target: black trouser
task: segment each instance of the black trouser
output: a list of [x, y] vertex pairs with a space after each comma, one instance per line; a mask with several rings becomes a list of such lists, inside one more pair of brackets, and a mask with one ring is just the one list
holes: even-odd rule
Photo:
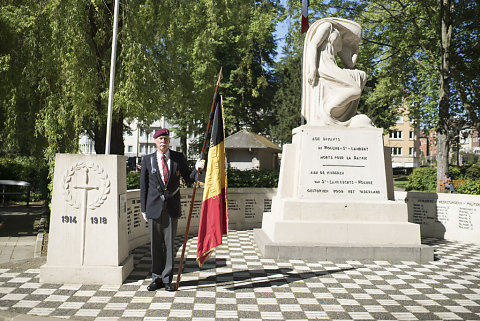
[[166, 284], [172, 282], [173, 277], [174, 259], [175, 255], [174, 250], [174, 241], [176, 234], [178, 218], [171, 218], [167, 211], [163, 211], [159, 219], [149, 219], [149, 225], [151, 244], [152, 270], [152, 280]]

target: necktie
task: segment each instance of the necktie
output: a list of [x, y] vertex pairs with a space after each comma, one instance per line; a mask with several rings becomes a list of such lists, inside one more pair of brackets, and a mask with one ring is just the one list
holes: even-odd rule
[[167, 184], [168, 178], [168, 168], [166, 160], [166, 157], [164, 153], [162, 156], [162, 164], [163, 176], [165, 185]]

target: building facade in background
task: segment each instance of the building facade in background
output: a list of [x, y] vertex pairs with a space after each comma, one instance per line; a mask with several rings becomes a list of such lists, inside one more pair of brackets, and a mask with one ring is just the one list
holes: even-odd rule
[[[457, 133], [452, 135], [452, 140], [450, 143], [449, 157], [450, 157], [449, 164], [460, 165], [464, 165], [464, 160], [465, 154], [471, 154], [480, 155], [480, 147], [479, 134], [477, 130], [473, 128], [465, 128], [467, 129], [462, 129]], [[428, 165], [435, 166], [437, 152], [436, 143], [436, 134], [435, 130], [431, 130], [427, 133], [421, 132], [420, 139], [420, 149], [423, 156], [422, 159], [422, 165]], [[457, 153], [458, 150], [461, 153]]]
[[389, 134], [384, 135], [384, 146], [391, 148], [392, 167], [395, 168], [411, 169], [420, 166], [420, 128], [414, 122], [413, 118], [409, 117], [408, 109], [406, 107], [398, 118], [395, 125]]
[[[162, 119], [154, 122], [148, 126], [141, 125], [136, 119], [130, 122], [125, 121], [124, 125], [129, 129], [124, 132], [123, 138], [124, 140], [124, 154], [127, 158], [127, 165], [131, 170], [135, 169], [137, 164], [141, 163], [141, 157], [147, 154], [153, 153], [156, 149], [153, 137], [155, 131], [160, 128], [171, 127], [167, 120], [162, 117]], [[84, 134], [79, 137], [79, 153], [84, 154], [95, 154], [94, 141]], [[175, 135], [172, 131], [170, 135], [171, 137], [170, 148], [175, 151], [180, 151], [180, 139], [175, 137]]]

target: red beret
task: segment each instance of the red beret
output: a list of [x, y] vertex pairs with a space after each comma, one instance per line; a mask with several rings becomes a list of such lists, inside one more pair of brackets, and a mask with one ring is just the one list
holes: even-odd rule
[[160, 136], [169, 136], [169, 130], [166, 128], [161, 128], [157, 130], [156, 130], [153, 136], [153, 138], [156, 138]]

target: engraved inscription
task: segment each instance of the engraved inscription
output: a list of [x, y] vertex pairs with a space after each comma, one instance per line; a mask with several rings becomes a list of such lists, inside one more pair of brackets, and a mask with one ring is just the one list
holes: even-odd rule
[[[301, 198], [322, 199], [331, 198], [346, 199], [386, 199], [386, 186], [383, 155], [383, 143], [380, 136], [376, 136], [370, 132], [361, 132], [355, 133], [355, 137], [351, 137], [351, 132], [346, 132], [331, 130], [319, 130], [312, 133], [308, 132], [304, 134], [306, 138], [303, 142], [302, 149], [308, 151], [307, 155], [301, 158], [301, 168], [298, 193]], [[372, 143], [372, 137], [380, 139]]]

